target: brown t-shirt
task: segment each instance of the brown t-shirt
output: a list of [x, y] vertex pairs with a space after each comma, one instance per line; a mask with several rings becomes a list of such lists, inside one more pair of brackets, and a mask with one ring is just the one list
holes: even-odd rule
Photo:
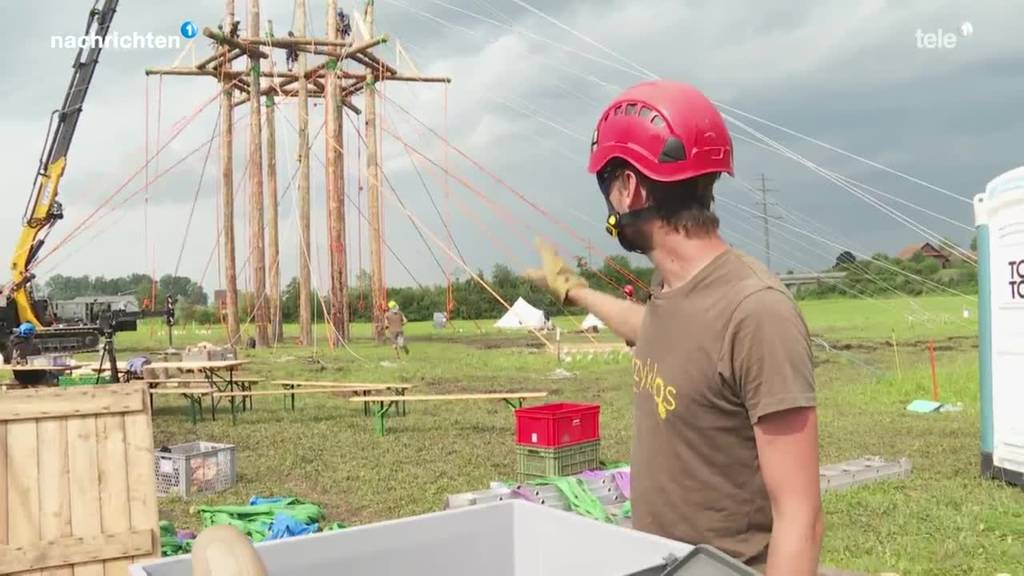
[[781, 410], [815, 405], [812, 355], [807, 328], [788, 291], [773, 274], [751, 257], [729, 249], [712, 260], [685, 284], [670, 291], [655, 291], [646, 308], [633, 363], [635, 402], [634, 441], [631, 460], [632, 502], [635, 528], [692, 544], [709, 544], [763, 571], [772, 524], [770, 503], [760, 471], [753, 426], [761, 416]]
[[406, 320], [403, 313], [399, 311], [389, 311], [385, 315], [385, 322], [389, 333], [393, 336], [403, 332], [404, 326]]

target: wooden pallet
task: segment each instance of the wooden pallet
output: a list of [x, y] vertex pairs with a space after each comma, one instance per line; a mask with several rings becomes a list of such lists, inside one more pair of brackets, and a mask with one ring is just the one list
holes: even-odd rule
[[0, 574], [19, 573], [127, 575], [129, 563], [159, 557], [160, 550], [149, 396], [144, 384], [127, 384], [64, 389], [46, 388], [0, 392]]
[[910, 459], [902, 458], [896, 461], [887, 461], [877, 457], [865, 457], [834, 464], [822, 466], [820, 472], [820, 484], [822, 493], [832, 491], [842, 491], [857, 486], [892, 479], [901, 479], [909, 477], [912, 469]]

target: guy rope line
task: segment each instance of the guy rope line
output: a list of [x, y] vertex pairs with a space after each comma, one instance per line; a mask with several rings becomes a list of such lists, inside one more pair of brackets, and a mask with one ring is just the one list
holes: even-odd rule
[[[452, 173], [447, 174], [466, 189], [474, 193], [496, 213], [506, 221], [513, 230], [517, 229], [516, 218], [509, 213], [488, 196], [459, 175]], [[437, 169], [444, 171], [443, 167], [435, 160], [427, 156], [422, 152], [409, 144], [397, 134], [386, 129], [383, 130], [403, 144], [407, 151], [413, 153], [422, 158]], [[608, 258], [607, 262], [618, 271], [633, 279], [637, 278], [617, 264], [612, 258]], [[591, 269], [600, 277], [617, 289], [622, 289], [619, 285], [596, 269]], [[522, 220], [522, 226], [536, 230], [529, 222]]]
[[[935, 212], [929, 209], [880, 190], [857, 180], [829, 170], [833, 175], [851, 185], [856, 186], [863, 190], [868, 190], [886, 198], [915, 209], [935, 218], [968, 231], [972, 231], [975, 229], [963, 223]], [[785, 157], [789, 157], [786, 153], [774, 147], [744, 136], [739, 134], [735, 136], [740, 140]]]
[[[761, 146], [765, 148], [768, 148], [777, 154], [783, 154], [783, 155], [785, 154], [774, 149], [772, 149], [766, 146], [761, 143], [754, 140], [749, 140], [755, 143], [757, 143], [758, 146]], [[737, 134], [737, 138], [738, 137], [745, 140], [750, 138], [745, 138], [747, 137], [740, 135], [742, 134]], [[409, 115], [414, 117], [414, 119], [415, 119], [422, 124], [423, 124], [422, 121], [420, 121], [413, 116], [412, 114], [407, 111], [406, 111]], [[916, 304], [911, 298], [910, 300], [916, 308], [917, 307], [921, 307]], [[899, 292], [896, 293], [899, 294], [903, 296], [904, 297], [908, 297], [907, 295]], [[744, 186], [749, 186], [749, 184], [745, 184], [745, 182], [744, 181]], [[400, 109], [401, 109], [400, 105], [395, 105]], [[429, 126], [426, 126], [425, 124], [423, 125], [429, 129]], [[518, 112], [525, 114], [521, 111]], [[873, 275], [871, 278], [873, 279]], [[436, 131], [435, 134], [436, 136]]]
[[[149, 156], [143, 165], [137, 168], [126, 181], [116, 189], [84, 218], [65, 236], [54, 246], [38, 258], [33, 264], [33, 268], [41, 263], [79, 234], [92, 223], [98, 213], [117, 197], [129, 184], [152, 163], [155, 157]], [[196, 108], [192, 113], [187, 116], [187, 120], [162, 144], [155, 154], [157, 154], [172, 143], [184, 130], [190, 123], [196, 119], [203, 110], [219, 98], [220, 89], [218, 93]]]
[[[914, 299], [907, 294], [897, 290], [880, 278], [870, 272], [866, 267], [861, 265], [859, 260], [847, 265], [883, 288], [888, 290], [898, 297], [906, 300], [915, 308], [927, 315], [929, 313], [922, 309]], [[831, 259], [833, 255], [826, 252], [821, 248], [794, 237], [788, 233], [783, 229], [775, 229], [774, 232], [778, 235], [791, 241], [805, 250], [809, 249], [818, 254]], [[762, 221], [763, 217], [745, 213], [739, 214], [753, 221]], [[786, 210], [777, 204], [777, 205], [785, 214], [795, 218], [797, 215]], [[840, 283], [835, 283], [839, 288], [844, 286]], [[808, 269], [807, 271], [816, 273], [816, 271]], [[720, 192], [719, 197], [725, 197]], [[723, 209], [725, 205], [723, 202]]]
[[[965, 294], [909, 272], [905, 271], [882, 260], [878, 260], [831, 241], [827, 239], [798, 227], [789, 224], [781, 220], [778, 225], [786, 227], [831, 246], [840, 250], [848, 250], [864, 259], [871, 260], [897, 273], [917, 280], [951, 294], [972, 300], [977, 300], [976, 297]], [[734, 206], [743, 211], [763, 217], [760, 213], [740, 204], [725, 198], [719, 198], [718, 200], [726, 204]]]
[[[934, 232], [894, 209], [839, 179], [837, 174], [817, 164], [790, 150], [763, 134], [739, 121], [738, 125], [776, 149], [784, 155], [801, 164], [863, 200], [928, 238], [940, 243], [966, 260], [971, 260], [972, 256], [955, 245], [947, 241]], [[736, 136], [743, 140], [742, 135]]]
[[[584, 246], [590, 245], [589, 241], [578, 233], [574, 228], [556, 218], [516, 189], [511, 186], [501, 178], [466, 153], [459, 147], [450, 142], [432, 128], [395, 101], [389, 99], [389, 102], [418, 123], [458, 154], [483, 172], [500, 185], [508, 190], [537, 212], [563, 229]], [[604, 254], [606, 262], [644, 290], [649, 290], [646, 284], [634, 275], [620, 266], [611, 258]]]
[[[471, 267], [452, 250], [447, 247], [443, 241], [438, 239], [414, 214], [405, 207], [404, 203], [396, 202], [416, 228], [422, 231], [452, 259], [452, 261], [462, 266], [467, 273], [499, 302], [507, 309], [511, 310], [511, 305], [504, 299], [490, 286], [488, 282], [475, 273]], [[529, 327], [530, 331], [542, 341], [551, 350], [555, 349], [551, 343], [538, 331], [534, 327]], [[392, 196], [397, 200], [398, 196], [389, 180], [385, 179], [386, 186], [382, 187], [391, 192]], [[366, 145], [365, 138], [360, 134], [360, 144]], [[383, 171], [378, 160], [378, 167]]]
[[[58, 267], [69, 259], [80, 249], [109, 231], [116, 228], [116, 224], [128, 214], [122, 211], [117, 217], [118, 219], [113, 221], [107, 226], [100, 229], [85, 243], [78, 242], [72, 250], [63, 252], [65, 258], [54, 263], [45, 269], [47, 273]], [[147, 185], [159, 180], [175, 169], [198, 152], [211, 141], [216, 138], [216, 134], [210, 140], [204, 141], [152, 178], [147, 180]], [[145, 183], [126, 197], [120, 200], [118, 204], [108, 208], [99, 220], [112, 216], [145, 190]], [[97, 220], [85, 226], [73, 237], [65, 237], [65, 244], [69, 243], [71, 239], [76, 238], [95, 224]], [[56, 246], [46, 255], [49, 256], [56, 252], [60, 246]], [[234, 122], [236, 123], [245, 118], [244, 115]]]
[[[746, 113], [741, 112], [718, 102], [714, 102], [721, 107], [729, 109], [779, 128], [832, 150], [842, 153], [871, 165], [901, 176], [914, 182], [943, 192], [961, 200], [968, 201], [963, 198], [928, 183], [839, 149], [832, 146], [774, 124]], [[659, 78], [656, 74], [626, 59], [589, 38], [572, 29], [526, 3], [517, 1], [517, 3], [609, 54], [643, 72], [650, 78]], [[528, 36], [533, 37], [530, 33], [501, 24], [481, 15], [466, 10], [458, 9], [458, 11], [479, 19]], [[738, 124], [743, 124], [727, 114], [723, 114], [726, 120]], [[555, 43], [556, 46], [568, 51], [576, 53], [574, 49]], [[601, 82], [602, 86], [608, 84]], [[970, 257], [965, 256], [970, 261]]]
[[[472, 210], [463, 204], [461, 200], [453, 196], [456, 200], [458, 209], [468, 218], [474, 221], [477, 225], [494, 244], [499, 246], [506, 255], [512, 259], [522, 264], [522, 260], [518, 258], [504, 242], [498, 240], [493, 233]], [[419, 173], [415, 160], [410, 149], [410, 145], [397, 134], [398, 127], [395, 124], [395, 133], [388, 132], [401, 143], [410, 161]], [[563, 303], [552, 297], [559, 309], [564, 313], [582, 330], [582, 326], [573, 316], [569, 314]], [[500, 215], [498, 208], [495, 204], [489, 202], [486, 196], [481, 195], [481, 199], [498, 214]], [[452, 175], [446, 166], [440, 169], [444, 174], [440, 177], [446, 179]], [[582, 331], [595, 345], [597, 342], [588, 332]], [[513, 224], [509, 227], [515, 231], [518, 227]], [[447, 225], [445, 222], [445, 228], [447, 229]], [[426, 186], [425, 181], [422, 185]]]
[[[822, 279], [822, 281], [829, 283], [846, 292], [872, 302], [872, 303], [887, 307], [894, 310], [898, 309], [893, 304], [871, 296], [865, 293], [844, 285], [840, 280]], [[769, 249], [769, 253], [807, 273], [817, 273], [817, 271], [794, 260], [786, 256], [779, 251], [781, 247], [776, 245]], [[755, 233], [760, 233], [750, 224], [737, 218], [729, 221], [732, 225], [740, 225], [745, 229]], [[748, 237], [740, 234], [734, 230], [730, 229], [728, 233], [740, 238], [752, 246], [758, 245], [756, 243]], [[757, 219], [751, 215], [746, 215], [752, 220]]]
[[[971, 204], [971, 200], [953, 193], [947, 190], [883, 165], [795, 131], [717, 101], [712, 101], [716, 106], [757, 121], [830, 150], [906, 179], [910, 181], [934, 190], [965, 203]], [[658, 79], [660, 76], [632, 61], [540, 10], [521, 0], [510, 0], [516, 4], [543, 18], [562, 29], [644, 74], [651, 79]], [[741, 123], [727, 115], [723, 114], [726, 119], [740, 125]], [[567, 51], [570, 48], [562, 46]]]
[[174, 276], [178, 275], [181, 263], [186, 246], [197, 204], [202, 188], [202, 186], [212, 149], [213, 142], [218, 131], [220, 119], [219, 114], [217, 119], [214, 123], [213, 134], [209, 140], [200, 175], [193, 198], [183, 235], [181, 245], [174, 269]]

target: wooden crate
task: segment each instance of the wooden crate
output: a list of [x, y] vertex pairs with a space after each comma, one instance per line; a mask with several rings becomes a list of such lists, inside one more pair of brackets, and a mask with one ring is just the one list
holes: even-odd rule
[[121, 384], [117, 385], [64, 389], [49, 388], [13, 390], [0, 393], [0, 574], [83, 576], [127, 576], [130, 562], [159, 557], [158, 511], [155, 490], [151, 413], [145, 384]]

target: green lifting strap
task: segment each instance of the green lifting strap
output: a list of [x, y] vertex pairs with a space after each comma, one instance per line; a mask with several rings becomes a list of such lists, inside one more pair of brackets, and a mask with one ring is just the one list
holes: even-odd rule
[[553, 477], [531, 482], [535, 485], [553, 485], [561, 492], [568, 502], [570, 509], [579, 514], [602, 522], [613, 523], [613, 520], [599, 500], [589, 491], [584, 481], [577, 477]]

